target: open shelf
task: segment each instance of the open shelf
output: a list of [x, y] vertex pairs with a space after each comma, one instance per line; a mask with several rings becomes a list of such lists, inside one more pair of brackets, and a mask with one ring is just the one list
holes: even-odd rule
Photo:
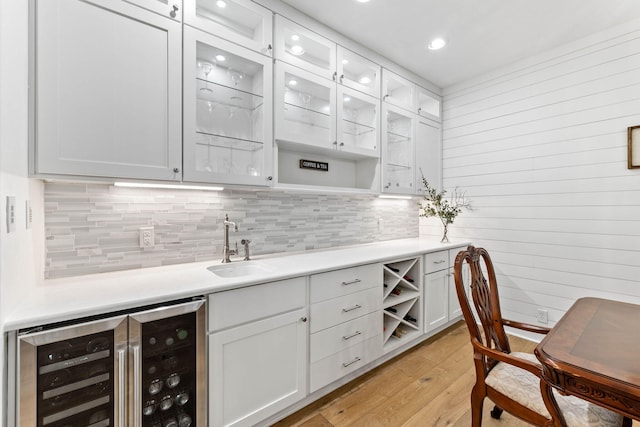
[[387, 352], [410, 341], [422, 334], [422, 322], [420, 284], [419, 280], [421, 276], [419, 258], [409, 258], [384, 264], [383, 269], [383, 350]]

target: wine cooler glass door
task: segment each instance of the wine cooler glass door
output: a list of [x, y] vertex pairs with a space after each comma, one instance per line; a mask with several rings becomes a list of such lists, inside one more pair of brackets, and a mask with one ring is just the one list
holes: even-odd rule
[[83, 425], [95, 427], [108, 426], [125, 427], [125, 402], [127, 331], [127, 315], [21, 335], [18, 340], [19, 362], [19, 425], [25, 427], [54, 427]]
[[205, 346], [205, 304], [203, 300], [164, 307], [131, 315], [129, 325], [130, 347], [130, 366], [131, 378], [129, 391], [131, 396], [129, 413], [131, 426], [154, 427], [190, 427], [205, 423]]

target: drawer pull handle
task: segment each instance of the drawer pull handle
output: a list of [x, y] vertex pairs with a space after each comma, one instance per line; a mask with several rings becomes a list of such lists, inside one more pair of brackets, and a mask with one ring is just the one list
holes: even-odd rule
[[348, 308], [343, 308], [342, 311], [346, 313], [357, 309], [362, 308], [362, 306], [358, 304], [357, 304], [352, 307]]
[[343, 336], [343, 340], [348, 340], [352, 338], [362, 334], [360, 331], [356, 331], [356, 332], [352, 334], [347, 336]]
[[360, 279], [356, 279], [351, 281], [345, 282], [343, 280], [342, 285], [342, 286], [346, 286], [352, 284], [360, 283], [361, 281]]
[[440, 264], [446, 262], [446, 260], [442, 259], [441, 260], [433, 261], [434, 264]]
[[343, 367], [345, 367], [345, 368], [351, 365], [360, 361], [362, 359], [358, 357], [355, 358], [355, 359], [349, 362], [342, 363]]

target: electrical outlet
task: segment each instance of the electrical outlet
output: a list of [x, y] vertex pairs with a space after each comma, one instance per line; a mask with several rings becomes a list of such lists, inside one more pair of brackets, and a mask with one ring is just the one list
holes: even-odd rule
[[16, 215], [16, 211], [15, 202], [16, 204], [15, 196], [7, 196], [6, 201], [6, 217], [7, 233], [15, 232]]
[[546, 324], [548, 323], [548, 311], [543, 309], [538, 309], [537, 312], [537, 319], [539, 323]]
[[140, 248], [149, 248], [154, 247], [155, 242], [154, 229], [153, 225], [146, 227], [139, 227], [139, 244]]

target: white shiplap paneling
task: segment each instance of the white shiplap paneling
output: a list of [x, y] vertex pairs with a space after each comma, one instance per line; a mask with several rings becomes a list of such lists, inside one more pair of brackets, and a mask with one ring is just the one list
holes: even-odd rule
[[[452, 237], [471, 241], [490, 250], [497, 271], [504, 315], [535, 324], [538, 307], [549, 311], [550, 324], [554, 324], [578, 297], [594, 296], [640, 303], [640, 171], [629, 171], [626, 166], [626, 127], [640, 124], [640, 21], [635, 21], [557, 49], [444, 91], [443, 118], [443, 182], [445, 190], [462, 187], [475, 206], [475, 211], [462, 214], [449, 231]], [[440, 234], [439, 223], [431, 221], [421, 221], [421, 234]]]

